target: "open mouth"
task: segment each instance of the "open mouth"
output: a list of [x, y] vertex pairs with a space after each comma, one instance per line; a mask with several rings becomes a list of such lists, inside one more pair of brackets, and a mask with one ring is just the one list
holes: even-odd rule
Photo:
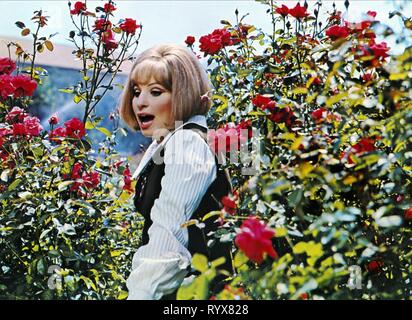
[[152, 115], [140, 115], [139, 118], [139, 120], [143, 123], [149, 122], [153, 120], [154, 118], [154, 116]]
[[142, 130], [149, 128], [152, 124], [155, 117], [154, 115], [146, 114], [140, 114], [142, 115], [138, 115], [139, 120], [141, 124], [140, 125], [141, 129], [144, 129]]

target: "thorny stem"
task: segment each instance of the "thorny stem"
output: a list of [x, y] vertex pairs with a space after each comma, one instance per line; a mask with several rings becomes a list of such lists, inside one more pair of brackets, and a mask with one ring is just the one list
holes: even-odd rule
[[296, 57], [298, 64], [299, 73], [301, 84], [303, 84], [303, 79], [301, 67], [301, 63], [299, 55], [299, 38], [298, 27], [300, 23], [300, 21], [301, 20], [297, 19], [296, 24], [296, 42], [297, 46], [296, 51]]
[[[37, 50], [36, 51], [37, 44], [37, 40], [39, 31], [41, 26], [41, 22], [39, 20], [38, 24], [37, 29], [34, 35], [33, 48], [33, 54], [32, 59], [30, 72], [31, 74], [31, 78], [33, 81], [34, 71], [34, 66]], [[41, 15], [41, 12], [39, 12], [38, 15]]]

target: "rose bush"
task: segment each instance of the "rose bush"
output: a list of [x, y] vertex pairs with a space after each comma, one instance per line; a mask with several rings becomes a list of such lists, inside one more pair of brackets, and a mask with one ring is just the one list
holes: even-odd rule
[[[49, 119], [50, 128], [42, 128], [38, 118], [29, 115], [31, 97], [47, 72], [35, 66], [35, 57], [45, 49], [54, 50], [50, 38], [41, 37], [39, 33], [47, 23], [47, 18], [39, 11], [35, 12], [34, 20], [36, 28], [32, 34], [35, 52], [27, 52], [17, 43], [11, 43], [9, 47], [16, 47], [17, 63], [7, 58], [0, 58], [0, 154], [1, 158], [0, 195], [0, 297], [7, 299], [122, 299], [128, 296], [125, 287], [125, 276], [130, 268], [131, 258], [138, 244], [142, 218], [135, 214], [130, 200], [134, 187], [127, 162], [119, 157], [113, 149], [118, 129], [118, 115], [112, 118], [117, 124], [113, 133], [98, 125], [100, 120], [91, 113], [107, 90], [111, 90], [113, 81], [122, 63], [130, 57], [137, 44], [136, 25], [127, 19], [127, 29], [122, 29], [123, 19], [117, 25], [110, 21], [116, 8], [113, 2], [108, 1], [103, 8], [98, 7], [92, 12], [84, 2], [77, 2], [69, 10], [78, 32], [72, 31], [70, 36], [77, 49], [74, 54], [83, 61], [82, 78], [77, 85], [63, 91], [73, 94], [75, 103], [84, 103], [84, 120], [74, 118], [60, 124], [58, 114]], [[107, 135], [107, 139], [100, 145], [101, 157], [97, 157], [87, 136], [91, 130], [99, 130]], [[23, 30], [21, 34], [28, 36], [31, 32], [22, 21], [16, 25]], [[103, 32], [111, 32], [110, 46], [104, 39]], [[89, 19], [95, 21], [95, 28], [91, 31]]]
[[[362, 22], [348, 22], [336, 9], [321, 20], [322, 5], [318, 3], [312, 8], [299, 4], [276, 6], [273, 1], [262, 0], [272, 20], [273, 33], [267, 34], [236, 16], [236, 25], [222, 20], [223, 27], [199, 39], [200, 49], [208, 60], [208, 67], [215, 90], [209, 119], [212, 127], [219, 128], [212, 138], [212, 146], [217, 136], [224, 134], [228, 123], [237, 124], [247, 121], [260, 132], [248, 142], [260, 144], [260, 152], [251, 151], [254, 159], [259, 161], [258, 173], [250, 177], [241, 173], [241, 167], [250, 164], [226, 162], [226, 167], [230, 170], [237, 194], [236, 203], [230, 196], [223, 198], [220, 216], [221, 227], [215, 235], [217, 241], [235, 241], [233, 264], [236, 272], [228, 278], [228, 284], [223, 291], [213, 295], [214, 299], [409, 299], [412, 291], [411, 265], [412, 124], [411, 81], [412, 50], [409, 46], [400, 55], [390, 55], [384, 36], [395, 32], [377, 20], [385, 13], [368, 12]], [[181, 287], [178, 298], [211, 298], [206, 288], [216, 274], [216, 262], [209, 262], [209, 267], [196, 280]], [[411, 36], [409, 20], [398, 11], [390, 14], [404, 21], [403, 37]], [[352, 265], [361, 269], [360, 287], [354, 285]], [[198, 258], [193, 266], [200, 271]], [[186, 41], [192, 50], [194, 43]], [[216, 147], [217, 152], [227, 152]]]

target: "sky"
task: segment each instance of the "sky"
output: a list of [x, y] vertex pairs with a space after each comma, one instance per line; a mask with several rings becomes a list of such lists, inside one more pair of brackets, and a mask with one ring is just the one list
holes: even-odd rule
[[[156, 0], [142, 1], [119, 0], [115, 2], [118, 8], [115, 14], [115, 20], [126, 17], [133, 18], [143, 25], [143, 32], [138, 50], [144, 50], [155, 44], [163, 42], [174, 42], [184, 44], [187, 35], [195, 36], [197, 40], [203, 35], [210, 33], [217, 28], [221, 28], [220, 19], [228, 20], [234, 24], [236, 20], [234, 11], [238, 8], [239, 16], [250, 13], [244, 22], [251, 24], [268, 32], [271, 30], [271, 20], [269, 15], [265, 12], [268, 7], [252, 0], [234, 1], [235, 0], [203, 1], [184, 0], [178, 1], [160, 1]], [[35, 10], [42, 9], [50, 16], [46, 33], [51, 34], [56, 32], [60, 33], [53, 38], [54, 43], [70, 45], [67, 39], [69, 33], [72, 29], [67, 1], [23, 1], [15, 0], [11, 1], [4, 0], [0, 2], [0, 12], [7, 13], [2, 15], [0, 31], [0, 36], [19, 37], [20, 31], [14, 23], [19, 20], [28, 23]], [[398, 18], [390, 20], [387, 17], [393, 6], [389, 0], [352, 0], [347, 17], [351, 22], [362, 18], [362, 14], [369, 10], [377, 11], [379, 20], [396, 28], [396, 22], [400, 22]], [[275, 2], [279, 5], [284, 4], [292, 7], [299, 1], [293, 0]], [[88, 7], [93, 8], [106, 2], [104, 1], [88, 1]], [[343, 0], [336, 0], [337, 8], [344, 11]], [[333, 1], [329, 0], [323, 0], [325, 7], [331, 8]], [[315, 1], [309, 1], [309, 11], [313, 11]]]

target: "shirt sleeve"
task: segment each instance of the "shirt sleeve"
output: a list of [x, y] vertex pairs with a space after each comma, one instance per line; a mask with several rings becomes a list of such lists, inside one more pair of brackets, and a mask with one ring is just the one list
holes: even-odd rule
[[216, 166], [214, 157], [209, 147], [199, 135], [191, 130], [179, 130], [166, 142], [164, 155], [165, 173], [161, 181], [161, 191], [158, 199], [156, 199], [150, 213], [152, 224], [148, 231], [149, 242], [138, 249], [133, 258], [132, 271], [126, 283], [129, 291], [128, 299], [151, 300], [156, 300], [175, 291], [179, 286], [187, 274], [187, 268], [191, 262], [191, 255], [188, 249], [188, 229], [180, 226], [189, 220], [209, 187], [216, 177]]

